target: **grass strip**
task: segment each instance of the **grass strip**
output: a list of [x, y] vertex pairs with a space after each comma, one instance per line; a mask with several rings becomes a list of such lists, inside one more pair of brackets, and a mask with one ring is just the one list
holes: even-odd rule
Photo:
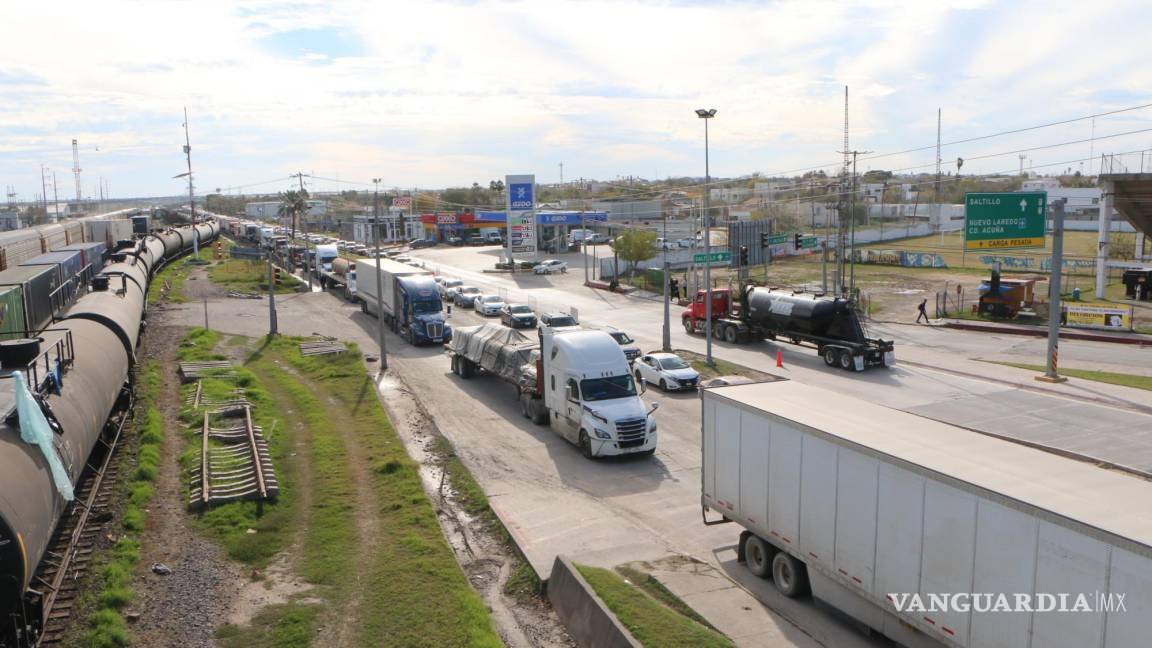
[[724, 636], [669, 607], [651, 596], [641, 587], [627, 582], [612, 570], [581, 565], [575, 566], [600, 598], [639, 642], [647, 648], [670, 648], [686, 646], [701, 648], [729, 648], [733, 646], [732, 642]]
[[[149, 285], [147, 297], [147, 304], [152, 305], [166, 301], [172, 303], [183, 303], [187, 301], [184, 292], [184, 286], [187, 278], [194, 266], [189, 263], [190, 257], [182, 259], [175, 259], [154, 276]], [[170, 284], [171, 290], [164, 294], [162, 288], [166, 282]]]
[[[266, 293], [268, 289], [268, 269], [266, 264], [260, 261], [241, 259], [226, 259], [214, 265], [208, 270], [209, 278], [215, 283], [229, 290], [253, 293]], [[281, 282], [277, 287], [275, 293], [280, 294], [295, 292], [301, 282], [293, 276], [281, 271]]]
[[616, 571], [629, 582], [645, 591], [646, 593], [666, 606], [698, 623], [715, 631], [720, 632], [693, 609], [668, 589], [656, 578], [648, 574], [627, 566], [618, 566]]
[[[154, 493], [153, 483], [159, 473], [160, 448], [164, 435], [164, 420], [156, 406], [162, 382], [159, 363], [150, 360], [138, 369], [136, 387], [136, 407], [133, 423], [137, 430], [136, 445], [136, 465], [124, 487], [127, 496], [122, 518], [123, 533], [106, 555], [96, 574], [95, 584], [91, 591], [96, 600], [96, 610], [89, 619], [89, 628], [82, 638], [83, 643], [91, 648], [115, 648], [130, 645], [131, 637], [121, 611], [134, 600], [131, 585], [132, 575], [139, 558], [139, 537], [144, 529], [149, 505]], [[122, 447], [129, 447], [130, 439], [122, 438]]]
[[[1099, 382], [1152, 391], [1152, 376], [1147, 376], [1103, 371], [1079, 369], [1060, 367], [1058, 371], [1060, 375]], [[985, 361], [995, 364], [1039, 372], [1046, 372], [1046, 366], [1036, 364], [1016, 363], [1000, 361]]]
[[[713, 356], [713, 366], [709, 367], [706, 362], [705, 355], [676, 348], [675, 353], [689, 362], [700, 375], [700, 380], [706, 380], [722, 376], [742, 376], [756, 381], [769, 380], [773, 377], [764, 372], [723, 360]], [[765, 354], [765, 360], [770, 359]]]

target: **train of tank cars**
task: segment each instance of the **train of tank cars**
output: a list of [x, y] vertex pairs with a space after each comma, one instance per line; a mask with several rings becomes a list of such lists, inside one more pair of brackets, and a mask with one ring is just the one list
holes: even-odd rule
[[[50, 583], [37, 576], [38, 567], [61, 558], [48, 550], [55, 531], [75, 524], [74, 517], [84, 515], [84, 506], [65, 499], [51, 473], [47, 449], [21, 440], [21, 423], [17, 414], [16, 373], [24, 376], [27, 388], [52, 430], [52, 448], [74, 486], [93, 471], [92, 460], [120, 429], [109, 421], [121, 420], [131, 401], [131, 369], [144, 320], [148, 284], [162, 266], [192, 250], [195, 240], [204, 244], [218, 237], [219, 225], [210, 221], [141, 234], [129, 239], [88, 242], [82, 284], [68, 291], [73, 303], [51, 302], [58, 307], [42, 323], [30, 319], [26, 331], [0, 342], [0, 625], [0, 647], [37, 646], [55, 593]], [[0, 259], [9, 269], [0, 271], [0, 285], [7, 274], [19, 275], [28, 254], [84, 243], [85, 227], [73, 222], [0, 235]], [[54, 291], [78, 278], [62, 277]], [[25, 294], [38, 288], [25, 283]], [[24, 294], [26, 302], [42, 295]], [[115, 217], [124, 220], [135, 214], [120, 214]]]

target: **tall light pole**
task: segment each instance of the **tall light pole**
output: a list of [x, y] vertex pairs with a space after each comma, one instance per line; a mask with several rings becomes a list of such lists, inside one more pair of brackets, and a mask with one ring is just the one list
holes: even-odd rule
[[670, 338], [670, 289], [669, 266], [667, 255], [667, 247], [668, 243], [667, 234], [667, 212], [662, 213], [663, 227], [662, 258], [663, 274], [663, 299], [664, 305], [663, 316], [662, 349], [665, 352], [672, 352]]
[[703, 217], [704, 225], [705, 257], [706, 261], [704, 270], [706, 289], [706, 306], [705, 310], [706, 320], [705, 326], [706, 344], [706, 364], [710, 367], [714, 366], [712, 355], [712, 290], [710, 269], [711, 265], [710, 252], [710, 233], [711, 217], [709, 199], [710, 172], [709, 163], [708, 120], [716, 115], [716, 109], [697, 109], [696, 113], [698, 117], [704, 120], [705, 130], [705, 149], [706, 179], [704, 189], [704, 212]]
[[187, 110], [185, 106], [184, 111], [185, 120], [183, 124], [186, 137], [186, 143], [183, 150], [186, 155], [188, 184], [191, 221], [193, 228], [194, 259], [199, 259], [199, 237], [195, 227], [196, 225], [196, 216], [194, 200], [192, 171], [190, 153], [191, 149], [190, 144], [189, 132]]
[[373, 205], [373, 224], [375, 255], [374, 266], [376, 281], [377, 334], [378, 345], [380, 353], [379, 366], [379, 376], [387, 369], [386, 351], [383, 320], [382, 297], [383, 290], [382, 281], [380, 246], [379, 184], [383, 180], [379, 178], [372, 178], [375, 186]]

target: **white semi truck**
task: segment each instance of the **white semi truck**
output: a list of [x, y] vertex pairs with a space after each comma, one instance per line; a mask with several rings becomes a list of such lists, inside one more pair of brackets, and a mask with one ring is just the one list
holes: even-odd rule
[[702, 500], [706, 525], [732, 521], [742, 526], [738, 556], [754, 574], [772, 578], [780, 592], [793, 597], [807, 592], [906, 646], [943, 646], [971, 648], [1129, 648], [1152, 645], [1152, 482], [1083, 462], [790, 381], [709, 388], [702, 392], [703, 424]]
[[536, 335], [492, 324], [456, 329], [448, 347], [453, 372], [462, 378], [470, 378], [482, 369], [516, 385], [522, 414], [537, 424], [549, 423], [556, 433], [578, 447], [587, 458], [631, 454], [652, 455], [657, 444], [656, 402], [646, 409], [622, 349], [608, 333], [571, 327], [541, 327]]

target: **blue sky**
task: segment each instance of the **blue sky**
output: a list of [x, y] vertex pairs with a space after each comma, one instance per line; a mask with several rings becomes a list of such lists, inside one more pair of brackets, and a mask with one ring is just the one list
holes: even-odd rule
[[[33, 2], [7, 9], [6, 23], [23, 25], [0, 41], [0, 179], [26, 200], [40, 192], [40, 164], [56, 172], [62, 195], [73, 195], [70, 139], [79, 138], [85, 195], [104, 177], [114, 195], [156, 195], [180, 191], [183, 106], [189, 109], [198, 192], [248, 185], [247, 191], [281, 191], [296, 170], [345, 182], [315, 181], [314, 189], [358, 188], [381, 176], [389, 186], [426, 188], [486, 182], [510, 173], [534, 173], [543, 182], [577, 178], [696, 176], [703, 174], [703, 127], [692, 111], [703, 106], [719, 110], [710, 126], [711, 164], [714, 175], [741, 176], [836, 164], [842, 143], [844, 85], [850, 88], [851, 148], [888, 153], [934, 144], [938, 106], [946, 142], [1152, 102], [1152, 79], [1141, 47], [1151, 20], [1141, 2], [995, 2], [968, 0], [920, 2], [657, 2], [536, 0], [532, 2], [202, 2], [194, 5], [108, 1], [62, 8]], [[1027, 163], [1041, 172], [1107, 152], [1152, 150], [1152, 131], [1115, 138], [1108, 134], [1152, 128], [1152, 108], [950, 147], [942, 153], [948, 171], [962, 155], [965, 173], [988, 173], [1018, 168], [1016, 150], [1098, 136], [1097, 142], [1033, 151]], [[861, 168], [933, 168], [933, 150], [862, 160]]]

